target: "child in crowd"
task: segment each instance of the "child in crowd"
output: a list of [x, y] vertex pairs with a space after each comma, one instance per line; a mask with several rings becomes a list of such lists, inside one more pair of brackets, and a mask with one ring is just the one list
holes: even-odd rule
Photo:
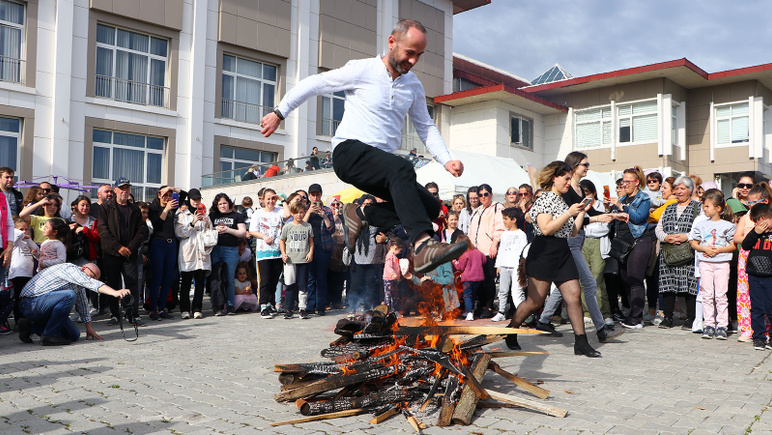
[[523, 211], [517, 207], [510, 207], [502, 210], [503, 223], [507, 230], [501, 236], [498, 252], [495, 264], [500, 277], [498, 313], [491, 320], [495, 322], [506, 320], [506, 312], [507, 300], [510, 294], [515, 308], [525, 300], [525, 289], [519, 286], [518, 271], [520, 256], [528, 242], [525, 232], [518, 228], [517, 221], [523, 219]]
[[43, 229], [43, 233], [46, 239], [41, 245], [40, 249], [39, 266], [39, 271], [54, 265], [66, 262], [67, 245], [69, 245], [70, 229], [64, 220], [60, 218], [52, 218], [45, 222]]
[[235, 280], [235, 294], [234, 309], [237, 310], [257, 312], [259, 308], [258, 300], [253, 290], [252, 281], [248, 273], [249, 269], [247, 262], [239, 262], [236, 269]]
[[755, 223], [754, 229], [747, 234], [742, 243], [742, 248], [749, 252], [747, 259], [746, 268], [751, 306], [750, 311], [753, 345], [756, 350], [772, 349], [765, 326], [765, 315], [768, 321], [772, 316], [772, 304], [768, 301], [772, 300], [772, 207], [768, 204], [755, 204], [749, 212], [751, 220]]
[[31, 238], [29, 225], [23, 218], [17, 217], [14, 220], [14, 249], [11, 258], [11, 263], [8, 270], [8, 278], [13, 285], [14, 292], [13, 299], [15, 301], [14, 312], [14, 318], [22, 318], [21, 313], [18, 307], [21, 291], [35, 273], [35, 261], [39, 252], [38, 247]]
[[401, 300], [398, 289], [399, 282], [402, 277], [398, 255], [404, 250], [404, 241], [396, 236], [389, 239], [388, 244], [388, 252], [385, 258], [383, 273], [384, 289], [384, 294], [385, 304], [393, 311], [398, 311], [401, 307]]
[[704, 320], [702, 339], [716, 339], [727, 340], [728, 316], [728, 301], [727, 294], [732, 254], [736, 249], [733, 239], [736, 227], [733, 222], [733, 213], [726, 205], [723, 194], [717, 189], [709, 189], [703, 193], [703, 211], [707, 219], [695, 223], [688, 237], [689, 243], [696, 252], [696, 256], [699, 260], [700, 279]]
[[458, 228], [459, 222], [459, 212], [452, 210], [448, 212], [447, 219], [447, 228], [443, 229], [441, 233], [441, 241], [447, 243], [456, 243], [458, 236], [464, 233]]
[[294, 220], [283, 226], [280, 238], [280, 248], [284, 264], [284, 269], [286, 312], [283, 318], [288, 319], [293, 318], [293, 309], [297, 297], [301, 320], [310, 318], [306, 311], [307, 301], [308, 264], [313, 260], [313, 231], [311, 225], [303, 220], [306, 210], [306, 205], [302, 202], [293, 202], [290, 206], [290, 211]]
[[487, 260], [486, 256], [473, 245], [471, 239], [465, 235], [458, 236], [458, 243], [465, 241], [468, 245], [467, 249], [453, 264], [461, 274], [461, 280], [463, 283], [463, 295], [467, 321], [474, 321], [474, 303], [476, 296], [477, 290], [485, 279], [483, 269], [483, 265]]

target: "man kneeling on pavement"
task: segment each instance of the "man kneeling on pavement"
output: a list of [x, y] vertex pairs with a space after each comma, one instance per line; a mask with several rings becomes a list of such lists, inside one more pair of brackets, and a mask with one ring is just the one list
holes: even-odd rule
[[80, 267], [70, 263], [62, 263], [44, 269], [32, 278], [24, 287], [21, 293], [20, 307], [24, 318], [19, 320], [19, 339], [26, 343], [33, 343], [31, 336], [32, 332], [41, 336], [41, 344], [45, 346], [66, 345], [79, 339], [80, 331], [68, 317], [74, 305], [86, 327], [86, 339], [103, 339], [92, 329], [86, 289], [120, 298], [130, 294], [128, 289], [116, 290], [99, 281], [101, 271], [94, 263], [88, 263]]

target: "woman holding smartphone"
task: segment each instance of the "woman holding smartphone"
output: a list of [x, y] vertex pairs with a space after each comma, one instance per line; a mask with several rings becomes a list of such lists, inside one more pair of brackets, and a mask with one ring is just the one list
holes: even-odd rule
[[[190, 189], [188, 195], [190, 207], [178, 212], [175, 226], [175, 233], [180, 240], [178, 263], [181, 275], [180, 308], [182, 319], [189, 319], [191, 315], [195, 319], [203, 319], [202, 304], [207, 272], [211, 270], [211, 255], [212, 247], [205, 247], [201, 235], [205, 229], [212, 229], [212, 223], [206, 213], [206, 208], [201, 201], [201, 192], [197, 189]], [[193, 281], [195, 285], [192, 307], [192, 311], [189, 293]]]
[[179, 206], [179, 190], [171, 186], [163, 186], [158, 193], [158, 197], [149, 205], [149, 218], [153, 227], [153, 233], [150, 243], [150, 251], [149, 264], [151, 272], [151, 281], [149, 290], [150, 320], [174, 319], [174, 316], [165, 311], [167, 300], [172, 282], [176, 275], [177, 251], [177, 239], [175, 233], [175, 216]]

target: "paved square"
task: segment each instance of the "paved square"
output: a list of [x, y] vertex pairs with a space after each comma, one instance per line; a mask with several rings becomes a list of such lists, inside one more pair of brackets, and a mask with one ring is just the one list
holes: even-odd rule
[[[331, 330], [343, 313], [334, 312], [307, 320], [264, 319], [255, 314], [188, 320], [149, 322], [135, 343], [124, 342], [118, 329], [106, 326], [106, 319], [95, 321], [94, 327], [106, 340], [55, 348], [21, 344], [16, 334], [0, 337], [0, 434], [46, 433], [131, 434], [169, 433], [182, 434], [249, 434], [258, 432], [288, 434], [329, 433], [415, 433], [404, 417], [396, 416], [377, 426], [368, 423], [369, 415], [270, 428], [269, 423], [302, 417], [293, 403], [276, 403], [273, 398], [280, 388], [273, 364], [324, 360], [318, 353], [337, 337]], [[593, 336], [590, 342], [604, 354], [602, 359], [590, 359], [573, 355], [573, 339], [568, 326], [562, 326], [563, 338], [529, 336], [519, 339], [525, 351], [549, 351], [548, 355], [496, 359], [503, 368], [552, 391], [545, 403], [570, 411], [563, 420], [522, 409], [478, 409], [470, 426], [435, 427], [437, 414], [418, 415], [429, 427], [423, 433], [540, 434], [652, 433], [717, 434], [772, 433], [772, 351], [756, 351], [747, 343], [699, 339], [699, 335], [677, 329], [665, 330], [649, 327], [622, 335], [616, 342], [599, 345]], [[539, 401], [491, 371], [487, 373], [482, 386]], [[473, 325], [494, 325], [486, 321], [475, 321]]]

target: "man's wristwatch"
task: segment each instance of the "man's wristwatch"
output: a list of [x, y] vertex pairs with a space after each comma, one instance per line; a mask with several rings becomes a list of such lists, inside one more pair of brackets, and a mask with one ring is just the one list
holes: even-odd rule
[[278, 106], [273, 109], [273, 112], [280, 120], [284, 120], [285, 118], [279, 110], [278, 107]]

